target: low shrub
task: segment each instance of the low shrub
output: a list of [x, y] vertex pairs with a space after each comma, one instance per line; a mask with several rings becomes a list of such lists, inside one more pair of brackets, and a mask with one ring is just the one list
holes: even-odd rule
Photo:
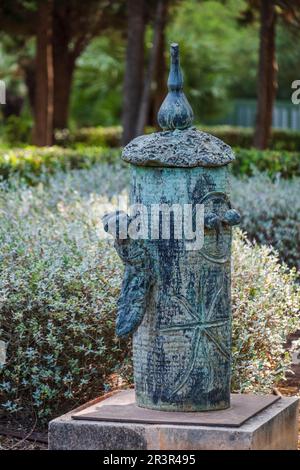
[[236, 158], [232, 165], [232, 170], [235, 175], [240, 176], [245, 175], [249, 176], [254, 174], [258, 171], [266, 172], [270, 176], [275, 176], [279, 174], [284, 178], [291, 178], [295, 176], [300, 176], [300, 152], [293, 152], [269, 150], [261, 151], [254, 149], [249, 149], [235, 148], [234, 150]]
[[120, 126], [102, 127], [92, 127], [82, 128], [75, 131], [71, 133], [68, 129], [56, 131], [55, 136], [56, 144], [66, 146], [78, 144], [84, 144], [88, 146], [92, 146], [111, 147], [111, 148], [120, 147], [121, 143], [122, 133], [122, 127]]
[[[116, 148], [121, 146], [122, 126], [98, 126], [96, 127], [86, 127], [74, 130], [64, 129], [55, 131], [55, 140], [57, 145], [66, 146], [76, 146], [76, 144], [84, 144], [87, 146], [95, 146]], [[232, 147], [249, 148], [253, 147], [253, 128], [224, 125], [206, 126], [208, 125], [198, 125], [199, 129], [210, 133], [218, 137]], [[21, 144], [19, 143], [29, 144], [31, 141], [32, 127], [32, 123], [28, 118], [11, 116], [4, 125], [2, 134], [5, 141], [11, 145]], [[269, 148], [273, 150], [300, 151], [300, 132], [287, 129], [275, 129], [272, 130]], [[148, 127], [145, 132], [153, 132], [154, 128]]]
[[43, 181], [50, 175], [58, 171], [68, 171], [74, 169], [79, 169], [90, 168], [96, 163], [112, 163], [117, 161], [120, 154], [120, 150], [97, 147], [83, 147], [75, 149], [68, 149], [56, 146], [43, 148], [31, 146], [23, 149], [14, 149], [6, 150], [4, 149], [0, 151], [0, 176], [5, 179], [11, 176], [15, 175], [31, 184], [37, 183], [42, 179]]
[[232, 200], [242, 215], [241, 227], [247, 232], [249, 238], [256, 241], [261, 244], [272, 246], [277, 250], [281, 258], [290, 266], [296, 266], [300, 271], [300, 200], [298, 196], [300, 193], [300, 179], [296, 178], [289, 180], [284, 180], [280, 178], [272, 180], [265, 174], [256, 173], [254, 177], [241, 179], [235, 178], [232, 187]]
[[[253, 128], [249, 128], [232, 126], [221, 126], [198, 126], [202, 130], [208, 132], [219, 138], [232, 147], [239, 147], [249, 149], [253, 146], [253, 137], [254, 133]], [[274, 128], [271, 133], [271, 139], [268, 147], [273, 150], [300, 151], [300, 132], [286, 129], [278, 129]]]
[[[41, 180], [45, 181], [49, 174], [52, 174], [58, 171], [68, 171], [72, 169], [79, 169], [90, 168], [96, 163], [112, 163], [121, 162], [120, 156], [121, 152], [120, 148], [97, 147], [88, 147], [83, 144], [77, 144], [76, 148], [66, 148], [57, 146], [40, 148], [32, 146], [24, 148], [14, 149], [10, 149], [6, 147], [0, 147], [0, 176], [5, 179], [15, 174], [26, 181], [31, 184], [35, 184]], [[233, 173], [238, 176], [245, 175], [252, 175], [258, 170], [267, 172], [269, 176], [273, 177], [280, 173], [283, 178], [291, 178], [294, 176], [300, 176], [300, 153], [290, 152], [284, 151], [280, 152], [268, 150], [262, 151], [237, 148], [235, 151], [236, 159], [232, 166]]]
[[32, 129], [32, 124], [31, 120], [25, 117], [21, 117], [13, 115], [10, 115], [5, 122], [2, 129], [2, 137], [5, 143], [9, 145], [13, 145], [15, 146], [21, 144], [26, 144], [30, 143], [31, 139]]
[[[99, 240], [100, 214], [110, 209], [115, 194], [121, 194], [128, 186], [128, 170], [103, 164], [88, 170], [72, 170], [68, 174], [59, 173], [50, 178], [47, 185], [30, 186], [11, 183], [2, 183], [0, 194], [1, 213], [0, 236], [1, 269], [0, 276], [0, 340], [7, 343], [7, 361], [0, 370], [0, 401], [2, 409], [12, 412], [21, 409], [28, 412], [34, 410], [40, 419], [47, 419], [68, 410], [108, 389], [110, 374], [121, 373], [125, 363], [127, 377], [130, 372], [130, 342], [120, 342], [114, 335], [116, 304], [122, 277], [122, 265], [110, 243]], [[277, 259], [267, 247], [250, 246], [237, 231], [233, 248], [233, 391], [268, 391], [285, 375], [290, 363], [290, 354], [283, 349], [287, 335], [299, 327], [299, 288], [295, 283], [295, 274], [280, 266]]]
[[237, 147], [250, 149], [253, 145], [253, 129], [251, 128], [230, 126], [225, 125], [215, 126], [207, 126], [198, 126], [199, 129], [209, 133], [219, 138], [232, 147]]
[[270, 148], [277, 150], [281, 150], [300, 151], [300, 132], [286, 129], [272, 129]]
[[[108, 386], [109, 376], [117, 370], [127, 354], [126, 347], [114, 335], [114, 320], [122, 267], [113, 249], [109, 249], [98, 237], [102, 203], [107, 203], [107, 197], [112, 187], [122, 189], [118, 182], [118, 176], [112, 177], [110, 173], [111, 169], [101, 167], [99, 176], [96, 170], [69, 175], [61, 174], [49, 182], [47, 189], [41, 184], [35, 187], [18, 187], [8, 189], [3, 183], [0, 193], [1, 216], [0, 237], [1, 270], [0, 275], [0, 340], [7, 342], [7, 361], [0, 371], [0, 401], [2, 410], [30, 412], [35, 411], [40, 419], [47, 418], [71, 408], [102, 393]], [[92, 190], [98, 188], [97, 193]]]
[[[74, 131], [65, 130], [56, 132], [56, 142], [60, 145], [73, 145], [77, 143], [83, 143], [89, 146], [100, 146], [119, 147], [121, 143], [122, 130], [121, 126], [103, 127], [94, 127], [84, 128]], [[237, 147], [250, 149], [253, 145], [253, 129], [243, 127], [220, 125], [214, 126], [198, 125], [199, 129], [212, 134], [219, 138], [232, 147]], [[271, 135], [270, 149], [275, 150], [300, 151], [300, 132], [284, 129], [273, 129]], [[145, 132], [154, 132], [154, 129], [149, 127]]]
[[300, 328], [300, 291], [296, 269], [289, 271], [286, 266], [280, 264], [278, 257], [271, 248], [250, 243], [241, 232], [237, 231], [233, 243], [232, 305], [233, 315], [233, 325], [232, 352], [233, 356], [232, 375], [232, 390], [238, 392], [270, 392], [277, 383], [283, 380], [291, 362], [291, 353], [285, 350], [286, 337]]

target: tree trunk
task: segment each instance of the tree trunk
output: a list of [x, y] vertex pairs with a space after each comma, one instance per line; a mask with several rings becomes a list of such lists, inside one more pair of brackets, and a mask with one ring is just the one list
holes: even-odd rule
[[157, 4], [154, 26], [153, 40], [153, 44], [149, 60], [149, 63], [147, 73], [147, 77], [145, 81], [141, 100], [137, 124], [136, 130], [136, 134], [139, 135], [143, 134], [146, 125], [148, 120], [151, 96], [152, 87], [155, 71], [157, 68], [160, 48], [162, 47], [161, 41], [163, 32], [165, 27], [166, 18], [167, 10], [167, 0], [159, 0]]
[[27, 88], [29, 103], [32, 112], [34, 115], [35, 105], [35, 95], [36, 85], [35, 60], [33, 59], [27, 59], [22, 61], [21, 60], [20, 66], [21, 66], [23, 70], [25, 83]]
[[258, 95], [256, 124], [254, 138], [254, 146], [259, 149], [264, 149], [268, 146], [271, 134], [273, 107], [276, 94], [277, 83], [276, 82], [277, 69], [275, 52], [275, 37], [276, 15], [274, 3], [272, 0], [261, 0], [260, 15], [261, 23], [260, 34], [259, 66], [257, 91]]
[[[64, 10], [56, 13], [54, 25], [54, 42], [53, 46], [54, 68], [55, 72], [54, 77], [54, 129], [63, 129], [68, 127], [69, 106], [72, 82], [75, 65], [75, 58], [69, 50], [70, 36], [68, 29], [68, 22], [69, 20], [66, 8]], [[60, 4], [56, 8], [60, 8]], [[58, 15], [60, 12], [61, 16]]]
[[166, 48], [165, 28], [167, 21], [167, 7], [166, 9], [164, 21], [164, 24], [160, 32], [160, 41], [158, 49], [158, 53], [157, 64], [155, 74], [155, 89], [153, 99], [153, 109], [152, 124], [158, 128], [157, 119], [158, 112], [165, 97], [167, 93], [167, 71], [166, 56], [165, 52]]
[[55, 102], [54, 111], [54, 129], [64, 129], [68, 127], [69, 108], [71, 91], [74, 68], [75, 67], [69, 64], [64, 64], [60, 61], [56, 61], [55, 71], [54, 94], [54, 104]]
[[35, 121], [33, 138], [34, 144], [40, 146], [53, 145], [53, 140], [54, 88], [53, 53], [52, 39], [53, 33], [52, 23], [53, 15], [53, 0], [39, 2], [38, 13], [37, 43], [36, 62], [36, 93], [34, 102], [35, 104], [35, 111], [34, 115]]
[[145, 20], [145, 0], [127, 0], [128, 28], [128, 32], [125, 75], [124, 80], [124, 92], [122, 120], [123, 132], [122, 143], [125, 145], [136, 136], [136, 129], [140, 103], [143, 86], [144, 52]]

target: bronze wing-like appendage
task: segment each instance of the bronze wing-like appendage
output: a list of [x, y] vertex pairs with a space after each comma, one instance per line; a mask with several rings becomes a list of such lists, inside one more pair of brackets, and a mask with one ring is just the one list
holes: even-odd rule
[[115, 240], [114, 246], [125, 266], [125, 272], [123, 280], [121, 292], [118, 302], [118, 311], [116, 325], [116, 334], [120, 337], [125, 337], [133, 333], [141, 323], [143, 319], [153, 282], [153, 277], [151, 272], [149, 256], [142, 240], [136, 240], [128, 238], [128, 228], [131, 218], [124, 212], [118, 211], [106, 215], [102, 218], [105, 231], [114, 236]]

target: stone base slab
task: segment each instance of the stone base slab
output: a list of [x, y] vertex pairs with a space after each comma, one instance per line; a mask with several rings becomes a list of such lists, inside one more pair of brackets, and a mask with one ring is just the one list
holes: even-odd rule
[[[292, 450], [297, 449], [298, 435], [298, 415], [299, 399], [294, 397], [283, 397], [245, 421], [238, 428], [236, 424], [230, 425], [201, 425], [192, 423], [184, 424], [173, 422], [161, 424], [151, 424], [147, 422], [105, 421], [93, 420], [86, 418], [86, 414], [93, 416], [108, 405], [111, 413], [112, 403], [118, 403], [115, 413], [120, 412], [121, 403], [128, 403], [129, 392], [119, 392], [94, 401], [50, 422], [49, 427], [49, 449], [74, 450], [226, 450], [244, 450], [248, 449], [259, 450], [279, 449], [286, 450]], [[249, 408], [249, 399], [254, 396], [241, 395], [238, 402], [244, 401], [245, 408]], [[224, 422], [224, 414], [233, 412], [233, 406], [228, 410], [224, 410], [218, 413], [223, 414], [222, 422]], [[260, 397], [264, 401], [265, 395]], [[174, 415], [170, 411], [166, 414]], [[123, 399], [127, 396], [127, 401]]]
[[72, 416], [73, 419], [82, 420], [100, 421], [124, 423], [157, 424], [175, 425], [220, 426], [239, 427], [249, 419], [280, 399], [277, 395], [231, 394], [230, 407], [224, 410], [217, 410], [197, 412], [160, 411], [153, 409], [148, 409], [136, 405], [135, 394], [134, 390], [123, 390], [86, 409], [76, 412]]

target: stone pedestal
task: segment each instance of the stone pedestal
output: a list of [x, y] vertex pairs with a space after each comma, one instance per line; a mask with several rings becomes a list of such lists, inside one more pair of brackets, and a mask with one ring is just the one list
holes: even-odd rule
[[298, 413], [299, 399], [294, 397], [275, 397], [271, 395], [231, 395], [231, 408], [221, 411], [184, 413], [149, 410], [137, 407], [135, 403], [134, 391], [122, 391], [95, 401], [56, 419], [50, 422], [49, 429], [49, 450], [217, 450], [274, 450], [278, 449], [287, 450], [297, 449], [298, 433]]

